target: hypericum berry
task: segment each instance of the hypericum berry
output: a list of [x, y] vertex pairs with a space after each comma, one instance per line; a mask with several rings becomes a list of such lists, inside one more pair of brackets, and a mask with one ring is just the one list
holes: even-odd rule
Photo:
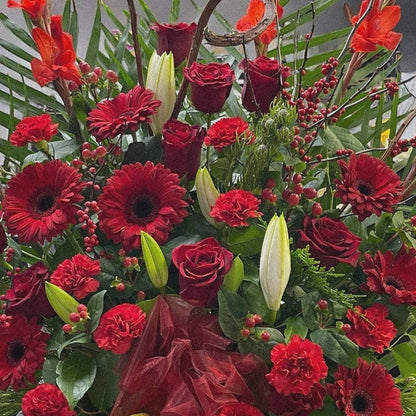
[[89, 64], [86, 62], [80, 62], [78, 66], [82, 74], [89, 74], [87, 73], [91, 72], [91, 68]]
[[125, 287], [124, 283], [120, 283], [115, 286], [116, 291], [120, 293], [125, 291]]
[[80, 321], [80, 314], [76, 313], [77, 312], [72, 312], [69, 316], [70, 321], [76, 323]]
[[274, 203], [277, 201], [277, 195], [274, 193], [273, 193], [272, 189], [268, 188], [264, 188], [266, 189], [263, 189], [261, 195], [261, 199]]
[[245, 338], [249, 337], [250, 335], [250, 330], [247, 328], [243, 328], [241, 331], [241, 336]]
[[414, 226], [416, 226], [416, 216], [412, 216], [410, 219], [411, 224]]
[[303, 189], [303, 193], [307, 199], [312, 199], [316, 198], [317, 194], [317, 192], [315, 188], [311, 188], [307, 187]]
[[254, 328], [256, 324], [256, 322], [254, 318], [252, 317], [248, 317], [247, 319], [246, 317], [245, 323], [245, 327], [250, 328]]
[[88, 312], [83, 310], [83, 312], [82, 310], [79, 314], [81, 319], [87, 319], [88, 317]]
[[317, 202], [315, 202], [312, 206], [312, 214], [317, 217], [321, 215], [323, 211], [321, 204]]
[[302, 179], [302, 175], [298, 173], [297, 173], [295, 174], [294, 174], [292, 179], [293, 183], [297, 184], [301, 183]]
[[106, 73], [106, 76], [107, 80], [112, 81], [110, 82], [116, 83], [118, 81], [118, 77], [116, 73], [114, 71], [110, 70], [109, 69]]
[[65, 333], [70, 333], [72, 330], [72, 326], [69, 324], [64, 324], [62, 328]]
[[296, 193], [292, 193], [288, 196], [287, 200], [288, 204], [292, 206], [297, 206], [299, 204], [300, 200], [300, 199], [299, 195], [295, 194]]
[[261, 334], [261, 340], [265, 342], [268, 342], [270, 339], [270, 333], [267, 331], [262, 331]]
[[269, 178], [266, 180], [265, 187], [266, 188], [271, 188], [271, 189], [275, 188], [276, 184], [276, 182], [273, 178]]
[[144, 300], [146, 298], [146, 294], [145, 292], [141, 290], [141, 292], [140, 290], [137, 294], [137, 299], [140, 300]]
[[256, 324], [257, 325], [261, 324], [263, 320], [261, 316], [258, 314], [254, 314], [252, 318], [253, 318]]
[[347, 323], [345, 323], [341, 326], [341, 330], [346, 334], [348, 334], [351, 330], [351, 325]]
[[328, 308], [328, 303], [325, 299], [321, 299], [318, 301], [318, 305], [319, 309], [323, 310], [327, 310]]
[[294, 193], [300, 195], [302, 194], [304, 189], [302, 184], [300, 183], [296, 183], [293, 188]]
[[88, 310], [87, 306], [83, 304], [79, 304], [77, 307], [77, 310], [80, 314], [83, 311], [88, 311]]

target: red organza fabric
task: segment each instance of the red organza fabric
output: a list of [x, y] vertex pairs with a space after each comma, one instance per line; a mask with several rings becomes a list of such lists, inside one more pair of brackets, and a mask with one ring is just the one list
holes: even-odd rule
[[201, 309], [192, 306], [179, 297], [173, 296], [157, 297], [154, 308], [150, 314], [142, 338], [133, 345], [130, 353], [123, 357], [117, 369], [121, 374], [120, 381], [120, 391], [110, 416], [126, 416], [136, 413], [145, 412], [152, 416], [192, 415], [197, 416], [215, 415], [222, 406], [239, 402], [254, 404], [259, 408], [264, 407], [267, 386], [265, 375], [268, 370], [263, 360], [252, 354], [244, 355], [226, 350], [231, 347], [231, 341], [222, 336], [217, 317]]

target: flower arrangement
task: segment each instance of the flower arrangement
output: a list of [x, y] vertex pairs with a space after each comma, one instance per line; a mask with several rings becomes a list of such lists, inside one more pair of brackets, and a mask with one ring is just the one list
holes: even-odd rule
[[[402, 138], [404, 129], [416, 112], [401, 116], [397, 107], [405, 98], [395, 55], [402, 35], [393, 31], [401, 13], [394, 1], [363, 0], [349, 27], [334, 34], [314, 35], [314, 18], [338, 0], [316, 0], [294, 13], [286, 14], [287, 1], [250, 0], [245, 14], [231, 26], [215, 9], [221, 0], [208, 0], [197, 22], [158, 22], [144, 0], [127, 0], [129, 25], [122, 24], [105, 4], [98, 2], [91, 40], [84, 60], [76, 54], [77, 10], [68, 0], [62, 15], [50, 15], [49, 0], [8, 0], [8, 7], [22, 8], [29, 29], [20, 28], [2, 13], [1, 21], [27, 48], [1, 40], [12, 59], [5, 55], [2, 63], [11, 71], [0, 75], [0, 82], [11, 92], [0, 96], [10, 113], [1, 112], [0, 123], [10, 134], [0, 144], [3, 157], [0, 228], [2, 311], [0, 318], [0, 407], [2, 415], [47, 416], [101, 415], [120, 416], [196, 415], [205, 416], [315, 415], [380, 416], [414, 415], [416, 404], [416, 275], [415, 138]], [[208, 20], [214, 13], [229, 33], [221, 36], [208, 30]], [[112, 31], [100, 22], [103, 10], [112, 19], [116, 30]], [[178, 16], [180, 2], [172, 2], [171, 16]], [[301, 34], [304, 22], [311, 22], [311, 32]], [[254, 57], [245, 48], [254, 42]], [[220, 57], [212, 45], [227, 51]], [[342, 40], [338, 46], [327, 46], [334, 39]]]

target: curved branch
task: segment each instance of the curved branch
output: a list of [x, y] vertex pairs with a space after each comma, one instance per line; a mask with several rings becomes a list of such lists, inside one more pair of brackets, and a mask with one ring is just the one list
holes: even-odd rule
[[263, 18], [256, 26], [244, 32], [227, 33], [223, 35], [219, 35], [213, 32], [206, 27], [204, 30], [204, 37], [208, 43], [214, 46], [235, 46], [249, 42], [264, 32], [276, 17], [276, 5], [275, 0], [261, 0], [265, 5], [265, 10]]

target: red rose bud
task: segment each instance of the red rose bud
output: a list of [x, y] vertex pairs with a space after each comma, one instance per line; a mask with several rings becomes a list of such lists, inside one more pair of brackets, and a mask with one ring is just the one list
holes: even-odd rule
[[290, 75], [290, 71], [286, 70], [282, 71], [282, 67], [280, 66], [279, 62], [266, 56], [261, 56], [253, 60], [243, 60], [238, 66], [246, 71], [250, 80], [250, 87], [248, 80], [245, 80], [242, 91], [242, 104], [249, 112], [257, 112], [256, 101], [262, 113], [268, 113], [270, 105], [274, 98], [279, 96], [282, 88], [281, 81], [284, 82], [286, 78]]
[[202, 145], [206, 132], [205, 128], [196, 125], [192, 126], [178, 120], [168, 120], [164, 125], [162, 131], [163, 162], [165, 167], [178, 174], [181, 178], [186, 175], [186, 179], [190, 180], [194, 179], [198, 170], [200, 163], [201, 151]]
[[194, 61], [191, 66], [183, 68], [183, 72], [186, 79], [190, 82], [191, 88], [191, 99], [194, 107], [199, 111], [209, 114], [219, 112], [223, 108], [224, 104], [230, 93], [235, 76], [234, 72], [228, 63], [224, 64], [215, 63], [201, 64]]
[[174, 58], [174, 66], [177, 67], [187, 58], [192, 44], [193, 37], [197, 27], [196, 23], [187, 24], [182, 22], [174, 24], [162, 23], [155, 22], [151, 27], [157, 34], [158, 40], [157, 52], [160, 56], [164, 52], [168, 53], [172, 51]]

